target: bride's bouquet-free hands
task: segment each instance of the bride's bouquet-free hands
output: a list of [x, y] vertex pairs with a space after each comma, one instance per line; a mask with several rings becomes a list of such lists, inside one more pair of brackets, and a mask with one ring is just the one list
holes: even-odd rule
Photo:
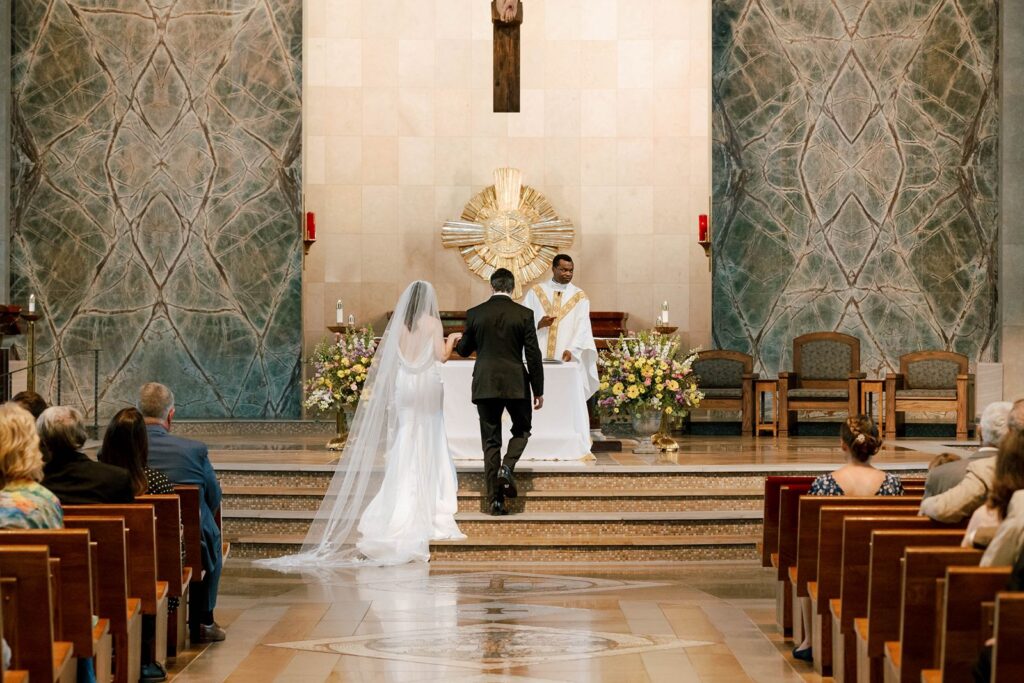
[[306, 384], [304, 405], [308, 409], [323, 413], [336, 411], [346, 407], [354, 408], [359, 402], [378, 345], [371, 327], [336, 335], [336, 341], [323, 340], [317, 344], [310, 359], [312, 374]]

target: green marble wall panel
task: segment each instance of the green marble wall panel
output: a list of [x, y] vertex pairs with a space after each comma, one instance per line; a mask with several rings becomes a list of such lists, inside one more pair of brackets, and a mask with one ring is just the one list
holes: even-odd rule
[[763, 373], [790, 369], [791, 339], [803, 333], [830, 329], [854, 334], [862, 340], [862, 370], [877, 377], [897, 366], [900, 354], [919, 349], [955, 349], [975, 361], [997, 359], [999, 332], [997, 293], [998, 207], [998, 0], [713, 0], [713, 333], [716, 346], [753, 352]]
[[[92, 357], [76, 353], [97, 346], [101, 349], [99, 387], [101, 416], [133, 402], [142, 382], [159, 379], [174, 388], [179, 417], [297, 418], [300, 408], [301, 296], [300, 186], [302, 1], [296, 0], [15, 0], [13, 10], [13, 194], [11, 299], [22, 304], [35, 292], [44, 313], [38, 344], [40, 359], [72, 354], [63, 376], [64, 402], [92, 409]], [[55, 399], [53, 365], [40, 373], [40, 391]]]

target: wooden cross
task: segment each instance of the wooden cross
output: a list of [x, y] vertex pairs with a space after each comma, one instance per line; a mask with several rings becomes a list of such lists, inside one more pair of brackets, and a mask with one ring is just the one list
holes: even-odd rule
[[523, 8], [520, 0], [491, 0], [493, 32], [493, 112], [520, 112], [520, 26], [523, 20]]

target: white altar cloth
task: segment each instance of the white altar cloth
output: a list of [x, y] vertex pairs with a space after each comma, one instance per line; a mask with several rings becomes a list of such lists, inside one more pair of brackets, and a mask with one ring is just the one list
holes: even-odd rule
[[[531, 437], [520, 462], [534, 460], [578, 460], [589, 457], [591, 444], [588, 416], [580, 373], [574, 362], [559, 365], [545, 364], [544, 404], [541, 410], [533, 412]], [[471, 460], [479, 462], [483, 460], [479, 422], [476, 406], [471, 402], [471, 386], [474, 360], [452, 360], [441, 366], [441, 373], [444, 385], [444, 417], [450, 453], [455, 460]], [[511, 423], [506, 413], [503, 420], [503, 455], [511, 436]]]

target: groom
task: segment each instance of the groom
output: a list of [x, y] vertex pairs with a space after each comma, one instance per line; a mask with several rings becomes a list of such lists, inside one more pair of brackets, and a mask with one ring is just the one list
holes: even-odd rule
[[[477, 357], [473, 372], [472, 399], [478, 410], [485, 466], [484, 470], [490, 515], [505, 515], [504, 498], [518, 496], [512, 473], [516, 464], [526, 448], [532, 424], [531, 395], [532, 388], [532, 410], [539, 410], [543, 404], [543, 366], [532, 311], [511, 299], [515, 284], [514, 275], [507, 269], [499, 268], [490, 276], [493, 293], [490, 299], [468, 311], [465, 331], [456, 348], [458, 355], [466, 357], [476, 352]], [[507, 410], [512, 422], [512, 435], [503, 463], [501, 459], [502, 433], [502, 415]]]

